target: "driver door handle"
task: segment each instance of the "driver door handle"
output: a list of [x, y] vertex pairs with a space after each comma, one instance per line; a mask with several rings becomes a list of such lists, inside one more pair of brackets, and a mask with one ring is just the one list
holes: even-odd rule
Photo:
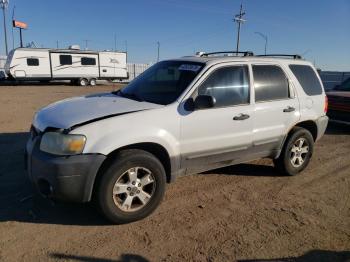
[[248, 119], [250, 116], [246, 114], [240, 114], [240, 115], [233, 117], [233, 120], [237, 121], [244, 120]]
[[291, 112], [295, 111], [295, 108], [290, 106], [289, 106], [282, 111], [284, 112]]

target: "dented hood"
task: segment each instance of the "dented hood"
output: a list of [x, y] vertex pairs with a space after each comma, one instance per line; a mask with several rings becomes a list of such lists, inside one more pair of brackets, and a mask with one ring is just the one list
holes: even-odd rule
[[128, 113], [151, 109], [164, 107], [161, 105], [145, 102], [140, 102], [115, 95], [111, 93], [106, 93], [104, 94], [98, 94], [72, 98], [60, 101], [47, 106], [37, 112], [34, 118], [33, 125], [41, 131], [43, 131], [49, 127], [61, 129], [67, 129], [77, 125], [87, 123], [101, 119], [115, 116]]

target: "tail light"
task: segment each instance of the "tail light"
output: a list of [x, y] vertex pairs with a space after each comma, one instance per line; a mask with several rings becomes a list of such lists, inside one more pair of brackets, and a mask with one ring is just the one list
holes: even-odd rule
[[324, 112], [325, 113], [327, 113], [328, 109], [328, 98], [329, 97], [325, 96]]

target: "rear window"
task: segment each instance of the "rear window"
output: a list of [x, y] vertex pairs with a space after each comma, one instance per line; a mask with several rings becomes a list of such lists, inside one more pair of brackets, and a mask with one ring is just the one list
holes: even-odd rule
[[81, 64], [84, 65], [96, 65], [96, 60], [95, 58], [83, 57], [81, 59]]
[[289, 67], [299, 82], [306, 94], [310, 96], [323, 94], [322, 93], [322, 87], [320, 82], [316, 75], [314, 70], [309, 66], [305, 65], [290, 65]]
[[70, 55], [61, 55], [59, 56], [60, 64], [63, 65], [72, 65], [72, 56]]
[[28, 58], [27, 61], [27, 65], [30, 66], [39, 66], [39, 59], [35, 58]]

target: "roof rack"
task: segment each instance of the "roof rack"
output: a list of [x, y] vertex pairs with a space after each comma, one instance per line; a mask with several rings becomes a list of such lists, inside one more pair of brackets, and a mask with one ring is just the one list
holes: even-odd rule
[[257, 57], [289, 57], [295, 59], [302, 59], [302, 56], [301, 56], [297, 54], [292, 55], [286, 54], [267, 54], [265, 55], [257, 55]]
[[254, 53], [250, 51], [222, 51], [220, 52], [210, 52], [212, 53], [199, 52], [196, 54], [200, 57], [206, 57], [215, 55], [226, 54], [226, 55], [231, 54], [235, 54], [237, 56], [238, 54], [242, 54], [244, 56], [254, 56]]

